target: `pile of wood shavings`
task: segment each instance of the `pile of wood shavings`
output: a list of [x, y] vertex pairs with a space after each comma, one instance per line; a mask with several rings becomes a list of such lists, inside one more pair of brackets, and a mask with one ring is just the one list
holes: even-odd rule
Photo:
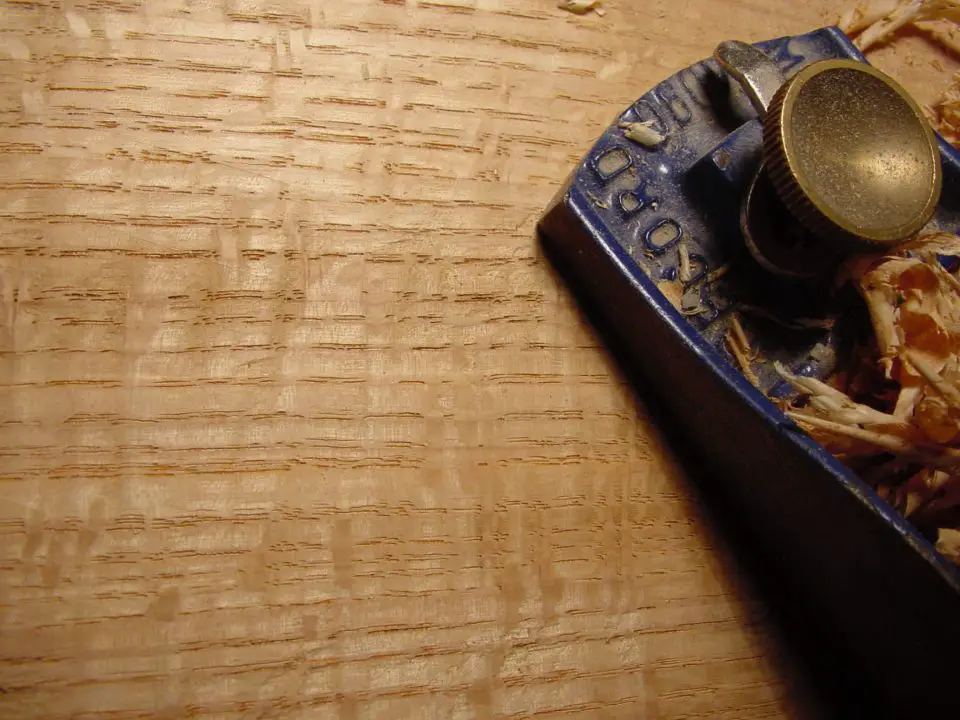
[[[893, 39], [898, 31], [910, 25], [926, 33], [933, 39], [952, 52], [960, 54], [960, 0], [868, 0], [847, 11], [837, 23], [841, 30], [854, 39], [855, 45], [863, 51]], [[932, 125], [951, 144], [960, 147], [960, 73], [958, 73], [940, 98], [932, 107], [924, 109]]]
[[877, 489], [878, 493], [927, 535], [944, 555], [960, 565], [960, 339], [960, 281], [941, 264], [940, 257], [960, 257], [960, 236], [935, 233], [921, 236], [901, 246], [895, 254], [881, 257], [860, 257], [849, 262], [841, 272], [842, 281], [854, 283], [868, 308], [875, 342], [861, 349], [853, 371], [838, 373], [826, 382], [796, 375], [777, 364], [776, 371], [800, 393], [786, 412], [810, 435]]
[[[777, 371], [800, 392], [807, 405], [787, 410], [789, 414], [827, 448], [875, 486], [882, 495], [932, 540], [943, 554], [960, 565], [960, 305], [960, 282], [940, 261], [960, 256], [960, 237], [936, 232], [915, 239], [890, 257], [854, 259], [846, 268], [846, 279], [857, 286], [869, 309], [875, 344], [863, 352], [857, 371], [832, 377], [828, 383], [792, 375], [781, 367]], [[837, 24], [864, 51], [895, 38], [898, 31], [912, 25], [951, 51], [960, 54], [960, 0], [868, 0], [847, 11]], [[925, 110], [935, 129], [951, 144], [960, 148], [960, 73], [956, 74], [938, 102]]]

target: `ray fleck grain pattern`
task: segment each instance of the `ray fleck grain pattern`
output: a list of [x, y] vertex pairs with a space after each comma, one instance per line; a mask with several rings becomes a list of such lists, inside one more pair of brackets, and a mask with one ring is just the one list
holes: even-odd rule
[[616, 112], [654, 82], [705, 55], [723, 38], [755, 40], [822, 26], [839, 3], [605, 2], [606, 15], [571, 16], [550, 0], [352, 1], [232, 0], [9, 0], [0, 4], [0, 706], [4, 718], [524, 718], [783, 718], [801, 705], [772, 657], [764, 611], [745, 593], [702, 519], [687, 482], [535, 245], [533, 225], [556, 188]]

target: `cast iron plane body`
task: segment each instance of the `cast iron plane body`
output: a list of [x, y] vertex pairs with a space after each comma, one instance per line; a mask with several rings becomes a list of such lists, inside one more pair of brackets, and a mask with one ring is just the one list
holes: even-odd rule
[[[797, 373], [825, 377], [833, 371], [852, 323], [864, 320], [843, 312], [845, 299], [808, 283], [791, 283], [766, 273], [746, 256], [740, 228], [740, 203], [761, 160], [762, 128], [748, 100], [712, 59], [699, 62], [664, 80], [629, 107], [600, 137], [543, 216], [538, 229], [547, 254], [617, 348], [621, 359], [642, 379], [639, 388], [663, 408], [709, 470], [702, 475], [736, 506], [738, 517], [767, 557], [774, 558], [778, 577], [826, 633], [835, 637], [849, 667], [854, 665], [896, 717], [960, 716], [960, 699], [954, 688], [960, 663], [960, 574], [906, 520], [783, 414], [772, 399], [789, 396], [790, 389], [773, 370], [775, 360]], [[830, 28], [755, 45], [775, 60], [787, 79], [810, 62], [834, 58], [867, 62], [838, 28]], [[759, 389], [746, 380], [724, 345], [733, 306], [762, 309], [755, 321], [742, 312], [764, 362], [758, 369]], [[940, 138], [944, 190], [932, 223], [951, 232], [960, 228], [960, 156]], [[664, 140], [652, 148], [628, 140], [620, 124], [649, 121]], [[689, 249], [689, 271], [681, 281], [679, 243]], [[667, 283], [680, 292], [670, 302], [661, 290]], [[840, 313], [838, 322], [817, 323]]]

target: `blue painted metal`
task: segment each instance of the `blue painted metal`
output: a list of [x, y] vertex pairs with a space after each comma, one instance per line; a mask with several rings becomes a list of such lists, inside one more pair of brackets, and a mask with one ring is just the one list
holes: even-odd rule
[[[766, 396], [788, 392], [771, 369], [776, 359], [807, 375], [830, 375], [844, 328], [842, 319], [833, 329], [785, 334], [759, 319], [750, 329], [768, 363], [759, 369], [761, 389], [754, 388], [736, 368], [721, 341], [728, 329], [731, 300], [770, 307], [783, 316], [843, 314], [845, 300], [759, 273], [732, 272], [716, 283], [707, 281], [707, 273], [723, 266], [747, 267], [739, 225], [740, 203], [760, 160], [761, 127], [748, 100], [711, 59], [702, 61], [666, 79], [630, 106], [599, 138], [542, 218], [539, 229], [545, 249], [604, 326], [614, 335], [627, 361], [647, 379], [650, 390], [695, 443], [698, 455], [711, 465], [714, 478], [742, 508], [744, 519], [782, 560], [785, 578], [833, 623], [850, 650], [852, 662], [887, 664], [871, 671], [874, 681], [891, 687], [891, 708], [902, 700], [914, 671], [917, 686], [926, 685], [925, 700], [911, 706], [933, 712], [956, 707], [953, 699], [928, 689], [939, 670], [928, 661], [942, 651], [960, 649], [960, 574], [905, 519], [794, 424]], [[774, 58], [788, 78], [809, 62], [831, 58], [865, 59], [837, 28], [825, 28], [809, 34], [760, 43], [756, 46]], [[960, 156], [941, 139], [945, 191], [933, 222], [951, 232], [960, 227]], [[678, 243], [682, 237], [690, 249], [694, 277], [685, 284], [685, 305], [696, 313], [680, 313], [658, 289], [658, 283], [678, 278]], [[619, 123], [650, 120], [666, 140], [649, 149], [626, 140]], [[904, 675], [904, 661], [913, 667]]]

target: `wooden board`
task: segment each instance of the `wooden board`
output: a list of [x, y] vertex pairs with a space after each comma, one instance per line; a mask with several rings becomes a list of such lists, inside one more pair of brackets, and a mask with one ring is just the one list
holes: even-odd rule
[[[10, 0], [2, 4], [0, 53], [0, 712], [4, 718], [478, 718], [511, 717], [778, 718], [799, 714], [805, 703], [770, 636], [765, 611], [742, 589], [727, 553], [707, 531], [690, 486], [535, 246], [533, 224], [559, 184], [614, 115], [657, 80], [706, 55], [724, 38], [755, 40], [812, 29], [834, 19], [844, 2], [790, 3], [608, 0], [605, 15], [571, 16], [547, 0], [312, 0]], [[937, 95], [926, 65], [907, 66], [911, 87], [926, 101]]]

